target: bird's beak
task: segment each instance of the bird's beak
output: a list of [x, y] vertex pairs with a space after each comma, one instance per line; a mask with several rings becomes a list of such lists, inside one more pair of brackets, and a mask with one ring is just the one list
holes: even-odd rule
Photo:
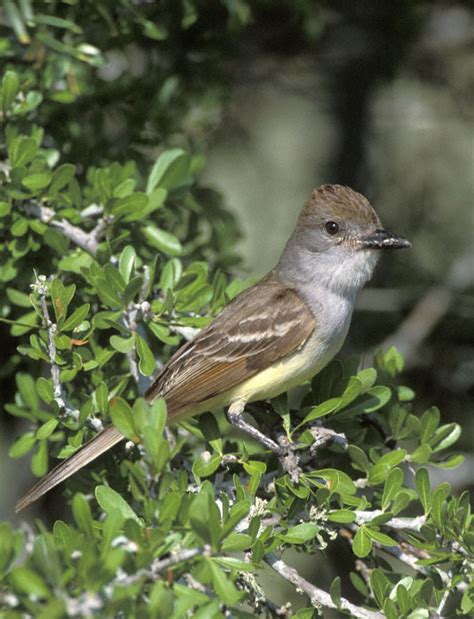
[[411, 247], [411, 243], [405, 238], [382, 229], [378, 229], [360, 240], [363, 249], [398, 249]]

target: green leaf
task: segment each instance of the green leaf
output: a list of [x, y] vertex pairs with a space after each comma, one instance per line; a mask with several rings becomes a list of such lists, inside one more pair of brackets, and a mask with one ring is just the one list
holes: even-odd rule
[[220, 516], [218, 508], [216, 504], [212, 487], [207, 480], [202, 486], [200, 491], [194, 498], [190, 506], [189, 513], [189, 517], [190, 523], [193, 529], [205, 543], [210, 543], [214, 549], [216, 548], [221, 535]]
[[54, 171], [51, 182], [49, 193], [54, 195], [64, 188], [75, 176], [75, 166], [71, 164], [65, 163], [60, 166]]
[[[150, 407], [148, 404], [149, 409], [147, 427], [151, 429], [155, 433], [161, 436], [164, 430], [166, 424], [167, 418], [167, 412], [166, 401], [162, 398], [157, 398]], [[139, 399], [135, 402], [139, 402]]]
[[333, 581], [330, 587], [330, 591], [329, 591], [331, 599], [337, 608], [339, 608], [341, 604], [341, 579], [338, 575]]
[[114, 511], [118, 511], [125, 519], [132, 519], [142, 526], [142, 523], [134, 511], [121, 495], [108, 486], [100, 485], [95, 488], [95, 496], [98, 503], [102, 510], [108, 514]]
[[111, 346], [116, 350], [121, 353], [126, 354], [133, 350], [135, 343], [135, 335], [133, 332], [129, 338], [123, 338], [116, 335], [111, 336], [109, 340]]
[[37, 443], [37, 447], [35, 452], [32, 457], [31, 462], [31, 469], [34, 475], [38, 477], [42, 477], [46, 474], [48, 466], [48, 456], [47, 441], [43, 440]]
[[136, 186], [136, 180], [132, 178], [128, 178], [115, 187], [113, 191], [113, 198], [122, 198], [127, 196], [131, 194], [134, 190]]
[[103, 382], [97, 388], [95, 392], [95, 397], [98, 409], [103, 414], [107, 413], [108, 405], [108, 399], [109, 393], [108, 389], [107, 384]]
[[326, 415], [334, 411], [340, 407], [341, 402], [341, 398], [332, 398], [314, 407], [305, 417], [301, 423], [298, 427], [316, 419]]
[[368, 556], [372, 549], [372, 542], [367, 532], [366, 528], [363, 524], [358, 530], [355, 535], [353, 540], [352, 549], [354, 553], [357, 557], [362, 558]]
[[45, 440], [50, 437], [58, 425], [59, 420], [54, 418], [49, 420], [43, 424], [39, 427], [36, 433], [36, 438], [39, 440]]
[[133, 420], [132, 410], [130, 406], [123, 398], [116, 396], [111, 399], [109, 404], [110, 414], [112, 421], [115, 426], [124, 436], [130, 440], [134, 440], [136, 437], [136, 433]]
[[439, 424], [440, 418], [440, 413], [438, 407], [432, 407], [425, 412], [421, 418], [420, 423], [420, 443], [424, 443], [431, 439], [435, 431]]
[[2, 87], [1, 92], [3, 113], [6, 114], [9, 112], [12, 105], [19, 91], [19, 79], [17, 73], [13, 71], [9, 70], [4, 73], [2, 81]]
[[328, 517], [327, 515], [329, 521], [343, 524], [347, 523], [351, 523], [355, 521], [355, 515], [352, 511], [345, 509], [340, 509], [329, 512]]
[[142, 227], [142, 231], [151, 246], [168, 255], [175, 256], [180, 255], [183, 250], [182, 246], [179, 240], [171, 233], [158, 228], [152, 224]]
[[85, 533], [91, 539], [93, 538], [92, 515], [91, 509], [88, 501], [82, 493], [76, 493], [73, 498], [72, 503], [72, 509], [73, 517], [79, 529]]
[[33, 596], [39, 599], [46, 599], [50, 597], [51, 593], [45, 581], [37, 572], [25, 567], [17, 567], [12, 572], [10, 577], [14, 589], [19, 593], [23, 593], [29, 596]]
[[136, 346], [137, 352], [139, 359], [139, 368], [142, 375], [147, 376], [151, 375], [155, 370], [156, 366], [156, 362], [152, 352], [144, 338], [137, 333], [136, 336]]
[[461, 434], [461, 428], [459, 424], [455, 423], [452, 423], [441, 426], [435, 433], [435, 436], [430, 441], [434, 453], [438, 452], [442, 450], [446, 449], [456, 442]]
[[134, 192], [134, 193], [119, 199], [112, 209], [112, 213], [117, 218], [124, 217], [126, 221], [134, 221], [141, 218], [148, 204], [149, 200], [146, 194], [138, 192]]
[[363, 385], [362, 381], [359, 378], [352, 376], [349, 381], [340, 399], [340, 403], [338, 407], [339, 411], [343, 409], [352, 402], [362, 393]]
[[137, 258], [135, 250], [131, 245], [127, 245], [122, 251], [119, 260], [119, 271], [125, 283], [128, 284]]
[[251, 506], [251, 502], [247, 499], [243, 499], [236, 502], [230, 509], [224, 523], [222, 527], [222, 531], [221, 536], [222, 538], [232, 531], [239, 522], [247, 516], [250, 510]]
[[49, 228], [43, 235], [43, 239], [46, 244], [62, 256], [67, 254], [69, 245], [69, 240], [58, 231], [54, 229]]
[[143, 278], [140, 276], [138, 276], [131, 279], [131, 280], [127, 285], [123, 292], [122, 297], [124, 304], [127, 305], [133, 300], [143, 287]]
[[81, 27], [74, 22], [63, 18], [52, 15], [42, 14], [35, 14], [32, 19], [34, 23], [39, 24], [49, 25], [50, 26], [68, 30], [76, 34], [80, 34], [83, 32]]
[[387, 404], [391, 398], [392, 393], [389, 387], [380, 385], [371, 388], [352, 406], [341, 412], [338, 416], [338, 420], [344, 420], [356, 414], [365, 414], [374, 412]]
[[431, 505], [430, 484], [428, 472], [425, 468], [421, 468], [417, 470], [415, 477], [415, 484], [419, 499], [423, 507], [425, 514], [428, 514], [430, 511]]
[[400, 512], [404, 510], [408, 505], [411, 502], [412, 498], [408, 491], [401, 490], [396, 496], [391, 506], [391, 511], [395, 514]]
[[12, 206], [10, 202], [2, 201], [0, 201], [0, 218], [3, 217], [7, 216], [11, 211]]
[[213, 588], [220, 601], [231, 606], [235, 604], [243, 597], [244, 593], [238, 590], [232, 582], [223, 572], [216, 562], [211, 559], [206, 560], [210, 568]]
[[366, 526], [365, 531], [368, 537], [372, 540], [382, 545], [387, 546], [393, 547], [398, 546], [398, 542], [389, 536], [379, 530], [374, 528], [370, 526]]
[[57, 321], [66, 316], [68, 307], [74, 295], [75, 289], [75, 284], [65, 287], [59, 279], [55, 278], [52, 282], [51, 287], [51, 297], [56, 318]]
[[308, 523], [301, 523], [297, 525], [290, 527], [286, 532], [279, 535], [278, 537], [283, 541], [290, 544], [301, 544], [306, 542], [312, 539], [316, 536], [320, 529], [316, 524], [307, 522]]
[[62, 326], [61, 331], [70, 331], [79, 325], [84, 321], [88, 314], [90, 309], [90, 304], [87, 303], [77, 308], [66, 320]]
[[165, 151], [161, 154], [153, 166], [147, 182], [146, 192], [149, 194], [159, 185], [162, 189], [171, 189], [189, 182], [190, 156], [181, 149], [177, 148]]
[[420, 464], [424, 464], [429, 462], [432, 452], [431, 447], [425, 443], [416, 448], [414, 452], [409, 455], [409, 460], [416, 463]]
[[16, 376], [16, 384], [19, 391], [22, 399], [25, 405], [30, 408], [34, 410], [39, 409], [39, 401], [36, 392], [36, 386], [34, 380], [30, 374], [19, 372]]
[[35, 173], [25, 176], [22, 180], [22, 184], [32, 192], [37, 192], [46, 188], [50, 184], [52, 176], [50, 172], [43, 172], [41, 173]]
[[206, 477], [210, 476], [216, 472], [219, 467], [222, 460], [222, 455], [218, 454], [208, 458], [205, 457], [204, 454], [200, 454], [197, 458], [194, 459], [192, 466], [192, 470], [193, 474], [197, 477]]
[[22, 457], [28, 453], [35, 446], [36, 442], [36, 436], [34, 432], [27, 432], [21, 436], [13, 443], [9, 449], [8, 453], [9, 457], [13, 459], [17, 459]]
[[391, 469], [401, 463], [406, 458], [406, 450], [402, 449], [398, 449], [391, 452], [387, 453], [380, 457], [371, 470], [368, 476], [369, 484], [374, 485], [381, 483], [385, 480]]
[[232, 552], [242, 552], [249, 549], [252, 545], [253, 540], [249, 535], [235, 532], [230, 532], [225, 538], [222, 543], [221, 549], [223, 553]]
[[18, 168], [24, 166], [34, 158], [38, 150], [37, 142], [32, 138], [22, 136], [14, 140], [9, 149], [9, 156], [10, 162], [13, 168]]
[[390, 583], [380, 569], [377, 568], [371, 571], [370, 578], [370, 586], [377, 602], [380, 607], [382, 607], [392, 587]]
[[367, 456], [363, 450], [359, 447], [355, 445], [349, 445], [347, 451], [352, 461], [356, 464], [359, 469], [367, 473], [371, 467], [371, 464]]
[[29, 295], [28, 295], [23, 292], [16, 290], [12, 288], [6, 288], [7, 297], [12, 303], [20, 307], [30, 308], [32, 304], [31, 303]]
[[455, 454], [442, 461], [432, 461], [429, 463], [439, 468], [448, 469], [456, 468], [463, 464], [465, 459], [463, 455], [459, 454]]
[[381, 508], [385, 511], [391, 502], [397, 495], [401, 489], [403, 484], [404, 479], [404, 475], [403, 471], [399, 468], [394, 468], [389, 474], [386, 480], [384, 487], [381, 504]]

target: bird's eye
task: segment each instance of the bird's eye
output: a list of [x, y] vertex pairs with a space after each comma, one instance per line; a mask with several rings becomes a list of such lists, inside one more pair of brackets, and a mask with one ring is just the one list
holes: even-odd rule
[[339, 226], [336, 222], [332, 221], [330, 221], [325, 224], [325, 229], [328, 234], [333, 235], [337, 234], [339, 231]]

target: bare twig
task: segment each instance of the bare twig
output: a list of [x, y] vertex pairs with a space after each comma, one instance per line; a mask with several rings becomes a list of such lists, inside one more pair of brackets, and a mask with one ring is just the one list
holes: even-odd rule
[[86, 251], [93, 256], [96, 256], [98, 245], [111, 219], [105, 217], [101, 218], [93, 230], [88, 233], [64, 219], [55, 219], [56, 215], [53, 209], [41, 205], [37, 203], [31, 202], [23, 207], [26, 213], [32, 215], [44, 223], [57, 228], [69, 239], [74, 242], [77, 246]]
[[173, 553], [166, 559], [156, 560], [151, 564], [149, 572], [154, 579], [163, 572], [163, 571], [180, 563], [194, 558], [198, 556], [209, 556], [211, 551], [210, 546], [206, 545], [203, 547], [186, 549]]
[[158, 579], [165, 570], [185, 561], [188, 561], [198, 556], [209, 556], [211, 547], [207, 546], [189, 549], [185, 549], [175, 552], [170, 553], [170, 556], [165, 559], [157, 559], [152, 562], [149, 568], [143, 568], [138, 570], [132, 574], [128, 574], [123, 571], [119, 573], [119, 579], [121, 584], [130, 585], [137, 583], [142, 579], [153, 581]]
[[[295, 586], [298, 592], [304, 592], [310, 599], [311, 603], [315, 608], [324, 607], [334, 609], [338, 608], [327, 592], [317, 587], [305, 579], [298, 573], [296, 569], [288, 565], [273, 553], [266, 554], [264, 559], [267, 564], [284, 578]], [[355, 617], [366, 619], [383, 619], [383, 615], [375, 611], [371, 611], [355, 605], [344, 598], [341, 598], [339, 608], [349, 611]]]
[[[420, 516], [415, 518], [393, 518], [381, 525], [381, 526], [388, 527], [393, 529], [406, 530], [420, 531], [421, 527], [426, 523], [426, 516]], [[375, 510], [373, 511], [355, 511], [354, 513], [356, 518], [355, 522], [359, 525], [368, 523], [385, 512], [381, 510]]]

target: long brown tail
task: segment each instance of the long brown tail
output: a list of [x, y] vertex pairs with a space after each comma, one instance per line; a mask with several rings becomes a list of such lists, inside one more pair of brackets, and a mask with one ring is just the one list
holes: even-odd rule
[[119, 442], [125, 438], [114, 426], [109, 426], [89, 441], [77, 452], [58, 465], [53, 469], [43, 478], [36, 483], [16, 504], [15, 511], [18, 512], [26, 508], [54, 487], [71, 476], [77, 471]]

